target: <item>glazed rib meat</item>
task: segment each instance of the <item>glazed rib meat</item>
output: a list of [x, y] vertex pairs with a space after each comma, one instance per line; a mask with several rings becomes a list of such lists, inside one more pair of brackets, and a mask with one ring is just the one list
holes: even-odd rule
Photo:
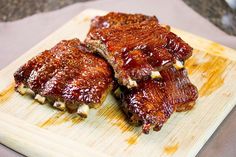
[[176, 68], [172, 67], [169, 68], [164, 70], [160, 71], [162, 79], [165, 84], [165, 88], [167, 97], [168, 97], [172, 104], [174, 104], [177, 112], [181, 112], [190, 110], [191, 109], [192, 109], [195, 104], [195, 102], [198, 97], [198, 91], [195, 85], [192, 84], [188, 76], [187, 70], [185, 68], [179, 69], [177, 70]]
[[184, 111], [188, 110], [192, 108], [198, 96], [198, 92], [196, 87], [191, 83], [184, 68], [179, 70], [175, 69], [174, 67], [170, 67], [169, 69], [161, 71], [162, 78], [156, 79], [149, 79], [145, 81], [139, 82], [138, 88], [134, 88], [130, 89], [125, 88], [122, 94], [122, 100], [121, 107], [127, 115], [131, 123], [137, 124], [141, 124], [143, 129], [143, 133], [148, 133], [151, 127], [152, 128], [157, 131], [160, 130], [163, 125], [168, 119], [175, 110], [180, 111]]
[[92, 26], [85, 42], [92, 49], [104, 57], [110, 64], [115, 72], [115, 76], [120, 84], [130, 88], [137, 86], [137, 81], [148, 79], [151, 75], [176, 63], [180, 63], [190, 57], [192, 53], [192, 48], [180, 38], [170, 31], [169, 27], [164, 27], [160, 25], [155, 17], [141, 16], [142, 15], [136, 16], [138, 20], [128, 20], [134, 18], [135, 19], [135, 15], [119, 13], [115, 14], [114, 18], [111, 18], [113, 14], [102, 17], [98, 17], [92, 22]]
[[128, 14], [111, 12], [104, 16], [97, 16], [92, 21], [90, 29], [84, 44], [79, 41], [79, 39], [63, 40], [49, 50], [46, 50], [30, 60], [16, 71], [14, 75], [17, 91], [22, 94], [31, 93], [34, 95], [36, 100], [43, 104], [47, 101], [55, 107], [61, 110], [66, 110], [71, 113], [76, 112], [83, 117], [87, 117], [89, 108], [96, 108], [100, 106], [105, 99], [106, 95], [111, 91], [117, 80], [121, 91], [119, 97], [121, 102], [120, 106], [127, 116], [131, 123], [142, 126], [143, 133], [149, 133], [150, 129], [158, 131], [170, 117], [173, 112], [177, 112], [186, 111], [192, 109], [198, 96], [197, 88], [190, 81], [183, 63], [192, 55], [192, 48], [178, 36], [170, 31], [170, 27], [159, 24], [158, 19], [154, 16], [148, 16], [140, 14]]
[[116, 13], [112, 12], [104, 16], [100, 16], [93, 19], [87, 38], [85, 42], [92, 50], [96, 51], [108, 61], [113, 68], [117, 79], [121, 86], [121, 107], [124, 111], [131, 122], [135, 124], [141, 124], [143, 128], [143, 133], [148, 133], [151, 128], [155, 130], [160, 130], [163, 125], [168, 119], [174, 111], [180, 112], [189, 110], [193, 107], [198, 96], [197, 88], [191, 83], [184, 68], [184, 61], [188, 59], [192, 54], [192, 49], [189, 45], [176, 35], [170, 31], [170, 27], [160, 25], [156, 17], [154, 17], [138, 14], [132, 14]]
[[14, 75], [16, 86], [16, 90], [23, 94], [29, 89], [35, 94], [35, 99], [36, 99], [43, 103], [47, 100], [54, 105], [53, 106], [63, 110], [67, 109], [70, 112], [78, 112], [81, 116], [86, 116], [89, 107], [98, 107], [103, 101], [107, 93], [111, 90], [113, 80], [111, 68], [102, 58], [93, 54], [77, 39], [73, 39], [71, 40], [64, 40], [62, 41], [52, 48], [43, 52], [30, 60], [16, 71]]

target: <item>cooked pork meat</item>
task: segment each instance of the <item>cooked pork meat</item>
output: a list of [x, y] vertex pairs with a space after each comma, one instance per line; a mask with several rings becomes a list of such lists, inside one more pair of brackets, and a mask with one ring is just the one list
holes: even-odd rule
[[168, 70], [164, 70], [160, 71], [162, 78], [156, 79], [147, 79], [149, 80], [139, 82], [138, 88], [127, 89], [127, 88], [124, 89], [121, 98], [122, 100], [121, 107], [127, 115], [131, 123], [137, 124], [141, 124], [143, 129], [143, 133], [148, 133], [151, 127], [152, 128], [157, 131], [160, 130], [163, 125], [168, 119], [175, 110], [179, 111], [183, 111], [188, 110], [192, 108], [198, 96], [197, 88], [189, 81], [186, 70], [182, 69], [178, 70], [171, 66]]
[[114, 92], [115, 96], [121, 94], [121, 106], [127, 115], [130, 121], [135, 124], [141, 124], [143, 128], [143, 133], [148, 133], [150, 129], [159, 130], [174, 111], [179, 111], [178, 112], [190, 110], [193, 106], [198, 96], [197, 88], [191, 83], [184, 68], [184, 61], [192, 55], [192, 48], [180, 38], [170, 31], [170, 27], [166, 26], [160, 25], [156, 17], [152, 17], [139, 14], [132, 14], [116, 13], [112, 12], [104, 16], [100, 16], [93, 19], [87, 38], [85, 41], [88, 46], [94, 51], [96, 51], [108, 61], [113, 68], [115, 75], [119, 83], [123, 86]]
[[16, 86], [16, 90], [23, 94], [29, 89], [34, 92], [36, 98], [39, 102], [43, 103], [47, 100], [51, 103], [53, 103], [53, 106], [62, 110], [66, 109], [70, 112], [79, 112], [77, 113], [86, 117], [89, 107], [98, 107], [103, 101], [106, 95], [110, 91], [113, 81], [112, 72], [109, 65], [100, 57], [90, 53], [84, 45], [77, 39], [71, 40], [63, 40], [51, 49], [43, 52], [30, 60], [16, 71], [14, 75]]
[[174, 111], [174, 105], [169, 102], [164, 89], [164, 84], [158, 79], [148, 79], [150, 80], [143, 81], [139, 83], [139, 87], [138, 88], [126, 89], [122, 92], [122, 99], [121, 108], [123, 109], [131, 123], [137, 125], [141, 124], [144, 133], [149, 133], [150, 128], [152, 128], [157, 131], [161, 129], [162, 126], [167, 120]]
[[165, 84], [165, 88], [167, 96], [173, 105], [174, 104], [176, 107], [176, 111], [179, 112], [190, 110], [194, 106], [195, 102], [198, 97], [198, 91], [196, 87], [196, 86], [193, 85], [189, 79], [187, 72], [187, 70], [183, 68], [177, 70], [176, 68], [172, 67], [161, 71], [160, 73], [162, 77], [162, 79]]
[[[122, 18], [116, 18], [120, 16], [116, 14], [115, 18], [110, 17], [112, 14], [108, 17], [108, 22], [104, 22], [107, 16], [101, 17], [97, 17], [93, 22], [91, 30], [87, 37], [86, 41], [85, 41], [88, 46], [95, 51], [96, 51], [106, 59], [114, 69], [115, 75], [119, 83], [130, 88], [137, 86], [137, 81], [141, 80], [145, 80], [151, 76], [152, 72], [157, 72], [161, 70], [169, 67], [177, 62], [181, 62], [185, 60], [191, 56], [192, 52], [192, 48], [180, 38], [170, 31], [168, 27], [164, 27], [159, 24], [158, 23], [155, 17], [138, 18], [139, 20], [132, 22], [132, 20], [128, 20], [126, 26], [124, 21], [130, 16], [132, 17], [129, 13], [125, 19], [126, 14], [121, 14]], [[109, 23], [108, 26], [103, 27], [107, 23]], [[121, 19], [120, 25], [119, 22], [117, 22]]]
[[99, 29], [108, 28], [114, 26], [119, 26], [131, 24], [140, 23], [144, 21], [149, 20], [156, 21], [158, 24], [158, 19], [154, 16], [149, 16], [141, 14], [129, 14], [123, 13], [111, 12], [104, 16], [97, 16], [93, 19], [92, 19], [91, 23], [90, 30], [91, 31], [95, 29]]
[[[66, 40], [62, 41], [52, 48], [43, 52], [30, 60], [16, 71], [14, 75], [17, 91], [22, 94], [29, 92], [34, 94], [36, 100], [42, 104], [48, 101], [52, 106], [61, 110], [67, 110], [71, 113], [76, 112], [83, 117], [87, 117], [90, 108], [101, 105], [109, 91], [118, 84], [114, 84], [112, 66], [116, 79], [121, 86], [113, 93], [120, 96], [121, 103], [121, 107], [126, 114], [129, 120], [134, 124], [141, 125], [144, 133], [148, 133], [150, 129], [158, 131], [169, 118], [174, 111], [180, 112], [189, 110], [193, 107], [198, 96], [197, 88], [191, 83], [184, 67], [184, 61], [192, 55], [192, 48], [180, 38], [170, 31], [170, 27], [159, 24], [158, 19], [154, 16], [148, 16], [140, 14], [128, 14], [111, 12], [104, 16], [97, 16], [92, 21], [90, 30], [83, 45], [78, 39]], [[98, 52], [99, 56], [91, 52]]]

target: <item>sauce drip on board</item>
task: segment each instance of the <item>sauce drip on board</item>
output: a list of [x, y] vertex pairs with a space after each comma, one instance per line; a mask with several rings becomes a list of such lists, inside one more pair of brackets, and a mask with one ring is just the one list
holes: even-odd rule
[[178, 149], [179, 148], [179, 144], [177, 142], [177, 144], [170, 146], [168, 146], [164, 147], [164, 151], [167, 155], [171, 155], [175, 153]]
[[204, 60], [202, 61], [196, 58], [198, 56], [193, 55], [190, 59], [186, 61], [186, 66], [190, 75], [197, 73], [200, 75], [201, 75], [203, 82], [202, 86], [199, 89], [199, 94], [201, 97], [204, 96], [208, 96], [210, 95], [224, 84], [224, 72], [229, 64], [230, 62], [229, 60], [222, 57], [211, 55], [213, 54], [207, 54], [207, 52], [204, 56]]
[[79, 117], [81, 116], [70, 115], [69, 113], [69, 115], [64, 112], [60, 111], [59, 111], [56, 113], [48, 119], [44, 121], [37, 124], [39, 127], [44, 128], [54, 125], [60, 125], [67, 122], [71, 122], [72, 123], [71, 126], [72, 126], [81, 122], [82, 120], [83, 122], [83, 118]]
[[0, 105], [4, 103], [1, 102], [4, 102], [8, 100], [12, 95], [14, 92], [15, 83], [11, 83], [10, 86], [3, 91], [0, 92], [0, 103], [1, 101]]

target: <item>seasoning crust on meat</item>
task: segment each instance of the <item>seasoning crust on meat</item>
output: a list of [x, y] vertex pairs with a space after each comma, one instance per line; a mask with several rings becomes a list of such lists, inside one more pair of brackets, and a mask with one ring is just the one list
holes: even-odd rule
[[54, 103], [54, 107], [61, 107], [68, 110], [70, 112], [76, 112], [80, 106], [85, 105], [92, 107], [96, 107], [98, 105], [102, 103], [106, 95], [110, 91], [113, 80], [112, 73], [109, 65], [101, 58], [92, 54], [78, 39], [71, 40], [64, 40], [59, 43], [51, 49], [43, 52], [30, 60], [16, 71], [14, 75], [16, 84], [16, 88], [20, 93], [23, 89], [28, 88], [32, 90], [36, 96], [35, 98], [45, 101], [45, 98], [50, 102]]
[[114, 26], [120, 26], [127, 25], [131, 24], [140, 23], [146, 20], [150, 20], [158, 22], [158, 19], [154, 16], [149, 16], [141, 14], [132, 14], [120, 13], [114, 12], [110, 12], [104, 16], [97, 16], [93, 19], [92, 19], [90, 27], [90, 32], [95, 29], [99, 29], [108, 28]]

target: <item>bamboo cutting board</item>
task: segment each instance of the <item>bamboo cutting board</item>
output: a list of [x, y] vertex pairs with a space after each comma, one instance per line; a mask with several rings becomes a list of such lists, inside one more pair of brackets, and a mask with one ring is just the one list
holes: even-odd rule
[[44, 105], [40, 105], [28, 96], [22, 96], [14, 91], [14, 87], [13, 74], [19, 66], [23, 64], [38, 53], [53, 46], [62, 39], [69, 39], [77, 37], [83, 40], [85, 37], [90, 25], [90, 19], [97, 15], [104, 15], [106, 12], [95, 10], [86, 10], [74, 18], [62, 27], [53, 33], [0, 72], [0, 142], [9, 147], [19, 152], [28, 156], [78, 156], [89, 157], [94, 156], [98, 157], [121, 156], [137, 157], [150, 156], [195, 156], [200, 149], [235, 105], [236, 101], [236, 86], [235, 82], [236, 74], [236, 51], [213, 42], [174, 28], [173, 31], [180, 36], [191, 45], [195, 49], [192, 57], [186, 63], [191, 81], [198, 87], [200, 96], [194, 108], [190, 112], [174, 113], [172, 116], [159, 132], [152, 132], [148, 135], [141, 134], [141, 128], [131, 126], [126, 122], [125, 117], [119, 108], [115, 99], [110, 94], [103, 105], [98, 110], [92, 109], [88, 118], [84, 120], [73, 115], [51, 108], [48, 104]]

